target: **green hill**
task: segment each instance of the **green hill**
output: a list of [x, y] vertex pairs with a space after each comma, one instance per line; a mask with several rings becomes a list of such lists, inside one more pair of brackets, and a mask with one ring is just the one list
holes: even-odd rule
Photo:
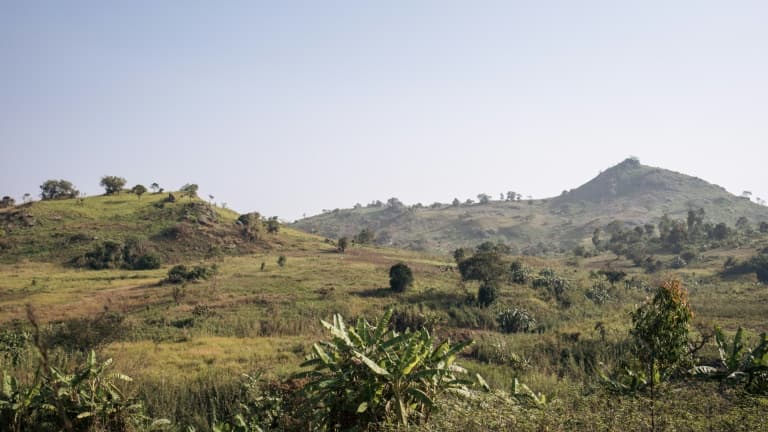
[[200, 199], [178, 198], [174, 201], [169, 200], [169, 194], [143, 195], [140, 200], [136, 195], [125, 193], [119, 195], [111, 195], [74, 199], [38, 201], [0, 210], [0, 261], [13, 262], [23, 259], [41, 261], [66, 262], [91, 250], [105, 240], [121, 242], [131, 239], [138, 239], [162, 256], [164, 261], [174, 262], [188, 258], [201, 258], [214, 255], [243, 253], [272, 247], [268, 240], [252, 242], [244, 239], [236, 222], [237, 212], [210, 205]]
[[374, 230], [378, 244], [422, 250], [449, 251], [457, 247], [474, 245], [487, 240], [511, 244], [521, 252], [528, 251], [542, 252], [572, 247], [581, 243], [588, 243], [594, 228], [603, 227], [616, 219], [635, 225], [657, 222], [662, 215], [667, 214], [674, 218], [684, 218], [690, 209], [704, 208], [707, 222], [724, 222], [732, 226], [742, 215], [754, 223], [768, 220], [768, 208], [731, 194], [721, 187], [694, 177], [664, 169], [642, 165], [636, 159], [628, 159], [604, 171], [589, 182], [560, 196], [548, 199], [515, 201], [491, 201], [487, 203], [453, 206], [448, 204], [427, 207], [372, 207], [338, 210], [300, 220], [293, 225], [297, 228], [331, 238], [354, 235], [364, 228]]

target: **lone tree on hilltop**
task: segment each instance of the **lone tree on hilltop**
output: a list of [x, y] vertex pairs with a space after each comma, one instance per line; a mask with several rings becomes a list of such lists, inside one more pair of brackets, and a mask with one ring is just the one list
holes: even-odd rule
[[413, 283], [414, 279], [412, 271], [405, 263], [399, 263], [392, 266], [389, 271], [390, 281], [390, 288], [395, 292], [403, 292]]
[[147, 192], [147, 188], [140, 184], [136, 184], [131, 190], [131, 192], [137, 195], [138, 199], [140, 199], [143, 194]]
[[158, 183], [157, 182], [153, 182], [150, 186], [150, 187], [153, 191], [153, 193], [157, 193], [159, 191], [160, 187]]
[[488, 204], [490, 201], [491, 200], [491, 196], [487, 194], [483, 193], [477, 195], [478, 200], [479, 204]]
[[78, 190], [76, 190], [71, 182], [62, 179], [60, 180], [48, 180], [40, 186], [41, 192], [41, 198], [44, 200], [49, 200], [62, 199], [75, 198], [80, 194]]
[[121, 177], [115, 176], [103, 176], [100, 181], [100, 185], [105, 188], [106, 195], [119, 194], [122, 189], [126, 183], [126, 179]]
[[181, 187], [180, 191], [184, 195], [188, 196], [190, 200], [191, 200], [196, 197], [197, 197], [197, 193], [199, 188], [197, 184], [185, 184], [185, 185]]

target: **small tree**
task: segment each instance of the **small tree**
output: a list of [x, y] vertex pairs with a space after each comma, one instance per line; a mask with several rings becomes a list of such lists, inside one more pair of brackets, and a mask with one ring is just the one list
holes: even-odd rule
[[191, 200], [196, 197], [197, 197], [198, 188], [199, 188], [197, 184], [185, 184], [185, 185], [181, 187], [180, 191], [184, 195], [188, 196], [190, 200]]
[[0, 202], [0, 208], [4, 208], [11, 207], [15, 206], [15, 201], [12, 197], [8, 196], [4, 196]]
[[454, 198], [451, 205], [454, 207], [459, 207], [461, 203], [460, 202], [458, 198]]
[[48, 180], [40, 186], [41, 192], [41, 198], [44, 200], [50, 200], [61, 199], [76, 198], [80, 194], [78, 190], [74, 188], [74, 185], [70, 182], [62, 179], [60, 180]]
[[399, 263], [392, 266], [389, 271], [390, 281], [390, 288], [396, 292], [403, 292], [413, 283], [414, 279], [411, 269], [405, 263]]
[[632, 315], [633, 328], [629, 331], [634, 340], [636, 354], [647, 374], [650, 385], [651, 399], [651, 414], [652, 430], [655, 430], [654, 419], [654, 383], [659, 380], [658, 376], [683, 363], [688, 352], [688, 334], [692, 313], [687, 300], [687, 292], [683, 289], [679, 280], [673, 279], [664, 282], [657, 290], [652, 300], [639, 307]]
[[337, 245], [338, 251], [343, 254], [348, 246], [348, 238], [346, 237], [342, 237], [338, 239]]
[[158, 192], [160, 189], [160, 187], [158, 183], [157, 182], [153, 182], [150, 186], [150, 187], [153, 191], [153, 193], [158, 193]]
[[375, 239], [375, 233], [371, 230], [367, 228], [363, 228], [354, 238], [354, 242], [360, 245], [366, 245], [372, 243]]
[[103, 176], [100, 181], [100, 185], [105, 188], [106, 195], [118, 194], [126, 184], [126, 179], [121, 177], [115, 176]]
[[277, 263], [280, 267], [284, 267], [287, 261], [287, 260], [286, 256], [282, 255], [281, 254], [278, 258]]
[[280, 227], [280, 225], [277, 216], [274, 216], [269, 218], [266, 222], [266, 224], [267, 232], [271, 234], [275, 234], [279, 233]]
[[488, 204], [490, 201], [491, 200], [491, 196], [487, 194], [483, 193], [477, 195], [478, 200], [479, 204]]
[[138, 199], [140, 199], [143, 194], [147, 192], [147, 188], [140, 184], [136, 184], [131, 190], [131, 192], [137, 195]]

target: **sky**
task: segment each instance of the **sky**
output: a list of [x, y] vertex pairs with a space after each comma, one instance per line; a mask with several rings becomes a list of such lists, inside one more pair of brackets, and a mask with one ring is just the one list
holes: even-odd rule
[[89, 196], [103, 192], [98, 183], [103, 175], [122, 175], [130, 185], [158, 183], [169, 191], [190, 182], [199, 184], [201, 194], [240, 212], [256, 211], [290, 220], [332, 209], [396, 197], [408, 204], [442, 202], [510, 191], [543, 199], [585, 183], [601, 171], [633, 155], [643, 163], [697, 176], [739, 194], [746, 189], [768, 201], [768, 1], [753, 1], [449, 1], [108, 1], [11, 1], [0, 1], [0, 195], [39, 194], [39, 185], [47, 179], [68, 179]]

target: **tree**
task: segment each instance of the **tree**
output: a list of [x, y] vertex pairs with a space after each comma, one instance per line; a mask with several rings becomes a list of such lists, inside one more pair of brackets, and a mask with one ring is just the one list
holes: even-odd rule
[[412, 271], [405, 263], [399, 263], [392, 266], [389, 271], [390, 283], [390, 288], [395, 292], [403, 292], [413, 283], [414, 279]]
[[491, 199], [490, 195], [483, 193], [477, 195], [478, 200], [479, 204], [487, 204], [489, 203]]
[[687, 293], [682, 286], [679, 280], [673, 279], [664, 282], [658, 287], [652, 300], [644, 304], [631, 314], [633, 326], [630, 332], [634, 341], [636, 353], [639, 359], [647, 369], [649, 377], [654, 377], [657, 372], [662, 373], [682, 363], [688, 352], [688, 335], [692, 314], [687, 297]]
[[22, 197], [22, 199], [24, 203], [28, 202], [31, 198], [31, 194], [27, 192]]
[[71, 182], [62, 179], [60, 180], [48, 180], [40, 186], [41, 192], [41, 198], [44, 200], [64, 199], [75, 198], [80, 194], [78, 190], [76, 190]]
[[592, 242], [596, 250], [600, 250], [601, 246], [600, 236], [601, 232], [601, 230], [598, 226], [593, 232], [592, 238]]
[[279, 233], [280, 225], [277, 216], [274, 216], [267, 219], [266, 224], [267, 232], [270, 234], [277, 234]]
[[370, 229], [364, 227], [353, 239], [356, 244], [365, 245], [373, 243], [375, 239], [375, 233]]
[[399, 209], [404, 207], [404, 205], [398, 198], [394, 197], [391, 198], [387, 200], [387, 207]]
[[121, 177], [115, 176], [103, 176], [100, 181], [100, 185], [105, 188], [106, 195], [118, 194], [126, 184], [126, 179]]
[[517, 196], [517, 194], [513, 191], [508, 191], [506, 194], [506, 201], [515, 201]]
[[459, 264], [466, 256], [466, 250], [463, 248], [456, 248], [453, 253], [453, 257], [456, 263]]
[[278, 258], [277, 263], [280, 267], [284, 267], [287, 261], [287, 259], [285, 255], [280, 255]]
[[11, 207], [15, 206], [15, 201], [12, 197], [8, 196], [4, 196], [0, 202], [0, 208], [4, 208]]
[[147, 192], [147, 188], [140, 184], [136, 184], [131, 190], [131, 192], [137, 195], [138, 199], [140, 199], [143, 194]]
[[199, 188], [197, 184], [185, 184], [185, 185], [181, 187], [180, 191], [184, 195], [188, 196], [190, 200], [191, 200], [196, 197], [197, 197], [197, 193]]
[[454, 198], [453, 202], [452, 200], [452, 205], [453, 207], [457, 207], [460, 206], [460, 202], [458, 198]]
[[158, 193], [158, 192], [160, 188], [159, 184], [157, 182], [153, 182], [150, 186], [150, 187], [153, 191], [153, 193]]
[[338, 251], [343, 254], [348, 246], [348, 238], [346, 237], [342, 237], [338, 239], [337, 244]]

